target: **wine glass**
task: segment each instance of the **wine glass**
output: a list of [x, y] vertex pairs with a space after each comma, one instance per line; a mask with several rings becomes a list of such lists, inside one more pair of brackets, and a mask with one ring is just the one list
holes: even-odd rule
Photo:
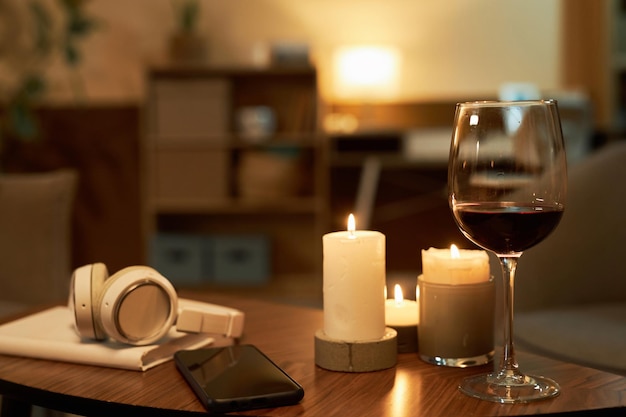
[[479, 246], [496, 254], [502, 266], [504, 289], [504, 347], [499, 367], [490, 373], [467, 378], [458, 386], [462, 392], [473, 397], [503, 403], [526, 402], [556, 396], [560, 390], [558, 384], [549, 378], [526, 375], [520, 371], [515, 356], [513, 337], [513, 313], [514, 279], [518, 260], [524, 251], [540, 242], [554, 230], [562, 216], [566, 194], [567, 173], [565, 152], [557, 104], [555, 100], [534, 100], [503, 102], [492, 101], [459, 103], [456, 108], [448, 172], [449, 201], [456, 223], [465, 236]]

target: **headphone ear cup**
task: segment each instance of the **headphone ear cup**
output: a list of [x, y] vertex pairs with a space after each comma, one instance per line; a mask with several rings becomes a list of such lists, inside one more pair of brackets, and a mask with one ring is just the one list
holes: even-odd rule
[[94, 263], [77, 268], [72, 275], [70, 289], [69, 306], [74, 315], [74, 321], [76, 330], [81, 337], [98, 340], [102, 340], [106, 337], [106, 333], [102, 327], [100, 317], [98, 305], [95, 301], [98, 297], [108, 277], [108, 271], [105, 265], [101, 263]]
[[144, 345], [152, 343], [159, 339], [169, 332], [177, 317], [178, 311], [176, 291], [171, 283], [154, 269], [146, 266], [130, 266], [119, 271], [106, 280], [95, 304], [99, 311], [98, 316], [107, 335], [120, 342], [136, 345]]
[[94, 299], [94, 307], [95, 305], [98, 312], [98, 316], [101, 317], [102, 308], [102, 304], [106, 294], [108, 294], [109, 300], [112, 296], [110, 289], [112, 284], [113, 284], [122, 277], [124, 277], [129, 273], [133, 271], [139, 271], [143, 268], [147, 268], [149, 267], [135, 266], [130, 266], [122, 269], [116, 272], [107, 279], [104, 283], [97, 295]]

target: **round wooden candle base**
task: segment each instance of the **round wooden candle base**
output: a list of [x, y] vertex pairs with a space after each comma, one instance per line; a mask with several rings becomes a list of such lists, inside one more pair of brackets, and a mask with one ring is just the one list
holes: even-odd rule
[[315, 335], [315, 361], [316, 365], [327, 370], [343, 372], [367, 372], [387, 369], [395, 366], [397, 359], [397, 333], [395, 329], [387, 327], [384, 335], [380, 340], [366, 341], [345, 341], [328, 338], [322, 329], [318, 330]]

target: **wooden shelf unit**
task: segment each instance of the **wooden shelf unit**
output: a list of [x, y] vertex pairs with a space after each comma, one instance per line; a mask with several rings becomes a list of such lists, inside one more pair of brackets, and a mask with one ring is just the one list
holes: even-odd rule
[[599, 0], [595, 1], [579, 0], [569, 0], [562, 3], [563, 13], [563, 32], [562, 36], [563, 54], [562, 74], [564, 87], [582, 90], [592, 98], [594, 107], [594, 121], [596, 129], [607, 135], [609, 140], [613, 137], [623, 138], [626, 134], [626, 2], [622, 0]]
[[[160, 233], [219, 234], [264, 234], [271, 243], [271, 273], [279, 275], [317, 274], [321, 268], [321, 235], [326, 231], [328, 213], [326, 140], [319, 127], [320, 102], [318, 98], [316, 70], [309, 67], [283, 68], [160, 68], [149, 71], [147, 78], [147, 101], [145, 109], [146, 217], [147, 242]], [[261, 107], [272, 109], [273, 129], [266, 135], [252, 136], [243, 130], [239, 118], [242, 110]]]

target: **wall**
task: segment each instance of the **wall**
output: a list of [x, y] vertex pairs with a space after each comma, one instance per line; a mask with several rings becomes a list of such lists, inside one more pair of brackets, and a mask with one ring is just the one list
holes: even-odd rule
[[[200, 0], [202, 7], [201, 29], [209, 41], [210, 62], [217, 64], [247, 63], [257, 42], [302, 41], [309, 43], [321, 72], [321, 85], [324, 95], [329, 98], [328, 64], [333, 48], [343, 44], [369, 42], [398, 45], [403, 53], [403, 68], [400, 101], [476, 96], [493, 96], [500, 83], [508, 81], [531, 81], [546, 89], [560, 88], [561, 0], [418, 0]], [[174, 27], [171, 0], [91, 0], [87, 5], [88, 11], [105, 22], [103, 27], [84, 44], [87, 55], [81, 72], [89, 99], [101, 101], [139, 100], [144, 93], [143, 76], [146, 66], [164, 61], [167, 54], [167, 40]], [[64, 85], [63, 69], [56, 68], [55, 98], [62, 100], [71, 97]]]

